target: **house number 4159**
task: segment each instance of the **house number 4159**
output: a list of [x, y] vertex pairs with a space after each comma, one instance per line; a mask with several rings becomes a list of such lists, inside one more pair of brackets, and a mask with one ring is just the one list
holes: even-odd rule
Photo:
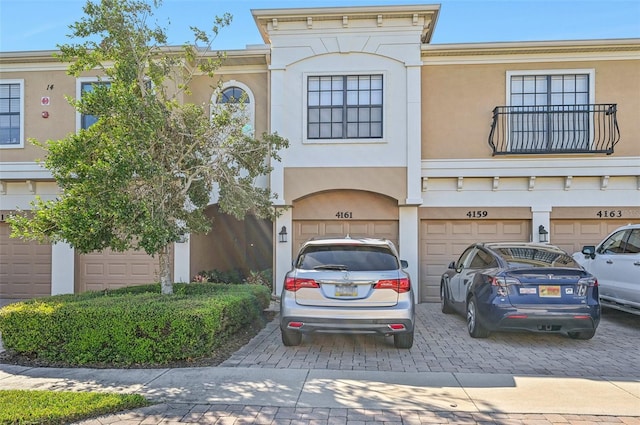
[[335, 214], [336, 219], [337, 218], [342, 219], [352, 219], [353, 217], [353, 213], [349, 211], [340, 211]]

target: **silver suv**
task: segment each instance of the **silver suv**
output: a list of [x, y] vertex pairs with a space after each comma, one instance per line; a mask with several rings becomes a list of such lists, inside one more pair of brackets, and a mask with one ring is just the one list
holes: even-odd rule
[[408, 273], [403, 270], [407, 265], [406, 261], [400, 261], [395, 246], [389, 240], [363, 238], [346, 238], [315, 240], [303, 244], [293, 265], [293, 269], [286, 274], [281, 298], [280, 315], [280, 326], [283, 345], [288, 346], [300, 345], [303, 334], [315, 332], [344, 333], [375, 333], [387, 336], [393, 335], [395, 347], [408, 349], [413, 346], [415, 316], [413, 291]]

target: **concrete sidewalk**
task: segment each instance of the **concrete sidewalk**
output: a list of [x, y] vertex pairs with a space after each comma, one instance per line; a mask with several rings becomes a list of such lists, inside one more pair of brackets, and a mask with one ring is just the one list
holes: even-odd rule
[[436, 372], [415, 373], [399, 372], [346, 371], [307, 369], [290, 370], [216, 367], [175, 369], [139, 369], [33, 368], [0, 364], [0, 389], [30, 389], [138, 393], [157, 403], [200, 405], [232, 405], [295, 408], [411, 410], [487, 413], [492, 412], [505, 413], [579, 415], [640, 416], [640, 380], [620, 378], [579, 378]]

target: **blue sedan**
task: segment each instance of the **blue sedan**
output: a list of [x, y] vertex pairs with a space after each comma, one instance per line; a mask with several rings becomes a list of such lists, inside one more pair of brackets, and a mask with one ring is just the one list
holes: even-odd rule
[[590, 339], [594, 336], [600, 320], [600, 308], [597, 279], [585, 270], [569, 255], [559, 248], [546, 244], [524, 243], [477, 243], [468, 247], [458, 260], [451, 263], [441, 279], [440, 295], [442, 312], [447, 314], [456, 312], [466, 317], [468, 332], [473, 338], [486, 338], [491, 331], [506, 330], [522, 330], [538, 332], [565, 333], [572, 339]]

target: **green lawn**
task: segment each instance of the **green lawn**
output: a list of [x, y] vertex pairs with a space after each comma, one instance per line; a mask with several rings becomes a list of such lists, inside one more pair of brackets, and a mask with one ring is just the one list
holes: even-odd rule
[[22, 425], [31, 424], [40, 424], [45, 425], [56, 424], [65, 424], [90, 418], [145, 406], [152, 404], [142, 396], [133, 394], [124, 394], [48, 391], [5, 390], [0, 390], [0, 424], [18, 424]]

